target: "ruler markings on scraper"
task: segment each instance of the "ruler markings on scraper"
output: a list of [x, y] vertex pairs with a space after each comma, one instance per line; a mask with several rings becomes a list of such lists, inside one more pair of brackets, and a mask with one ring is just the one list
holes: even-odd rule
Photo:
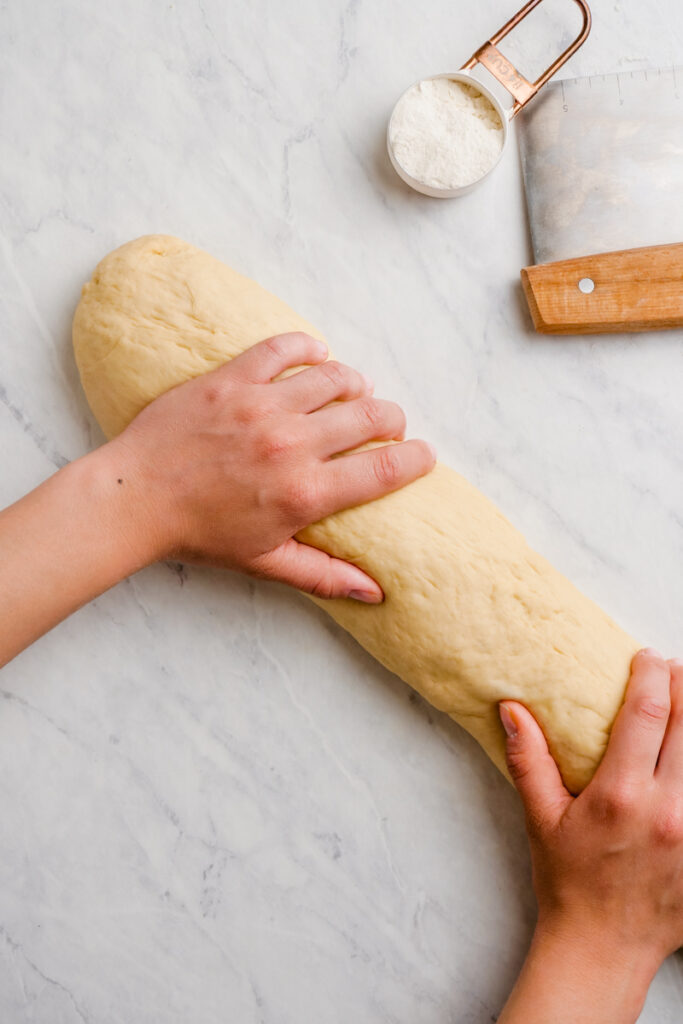
[[[546, 88], [549, 93], [558, 87], [562, 97], [562, 108], [564, 112], [570, 112], [571, 92], [585, 88], [592, 89], [594, 83], [605, 83], [609, 86], [614, 85], [620, 106], [624, 106], [628, 100], [628, 93], [623, 91], [622, 84], [625, 72], [618, 72], [607, 75], [593, 75], [572, 79], [564, 79]], [[657, 78], [671, 81], [672, 93], [676, 100], [680, 100], [679, 84], [677, 74], [678, 67], [673, 66], [669, 69], [655, 69], [631, 70], [628, 74], [629, 79], [635, 82], [639, 79], [651, 85], [651, 78], [656, 70]]]

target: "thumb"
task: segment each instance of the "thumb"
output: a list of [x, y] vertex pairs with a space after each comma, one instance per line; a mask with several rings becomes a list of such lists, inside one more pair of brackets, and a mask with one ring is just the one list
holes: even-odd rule
[[499, 703], [499, 714], [506, 733], [506, 759], [508, 769], [514, 784], [523, 802], [527, 816], [532, 821], [554, 824], [559, 820], [573, 798], [564, 785], [558, 768], [548, 749], [544, 734], [531, 713], [522, 705], [512, 700]]
[[357, 567], [341, 559], [335, 558], [316, 548], [290, 539], [260, 559], [257, 568], [260, 575], [283, 582], [314, 596], [325, 599], [338, 598], [351, 598], [365, 603], [380, 604], [385, 596], [378, 584]]

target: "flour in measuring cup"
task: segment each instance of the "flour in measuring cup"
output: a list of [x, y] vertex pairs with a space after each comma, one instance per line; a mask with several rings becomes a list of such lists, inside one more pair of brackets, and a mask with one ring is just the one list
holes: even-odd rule
[[477, 88], [456, 80], [446, 78], [425, 79], [409, 89], [397, 103], [389, 127], [389, 140], [395, 158], [408, 175], [433, 188], [451, 189], [464, 187], [478, 180], [496, 164], [504, 143], [503, 127], [499, 115], [490, 101]]

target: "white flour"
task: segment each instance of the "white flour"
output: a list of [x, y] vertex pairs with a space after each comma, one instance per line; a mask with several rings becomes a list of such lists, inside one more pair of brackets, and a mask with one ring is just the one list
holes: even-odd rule
[[474, 87], [451, 79], [438, 78], [419, 82], [405, 93], [395, 108], [389, 127], [389, 138], [396, 160], [410, 176], [432, 187], [451, 189], [469, 185], [484, 175], [496, 163], [504, 142], [503, 128], [499, 115], [489, 100]]

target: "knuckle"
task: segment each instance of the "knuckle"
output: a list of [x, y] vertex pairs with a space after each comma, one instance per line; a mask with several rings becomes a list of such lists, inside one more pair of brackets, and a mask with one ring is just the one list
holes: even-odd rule
[[258, 402], [241, 400], [232, 405], [231, 414], [238, 426], [245, 428], [251, 427], [256, 424], [262, 421], [268, 412]]
[[667, 720], [669, 714], [670, 706], [666, 700], [648, 695], [641, 696], [634, 700], [633, 705], [633, 711], [635, 716], [642, 724], [649, 725], [660, 725]]
[[220, 381], [211, 375], [207, 375], [207, 378], [201, 381], [200, 386], [200, 393], [202, 401], [207, 408], [214, 408], [219, 405], [225, 400], [226, 394], [226, 386], [224, 381]]
[[506, 755], [506, 761], [509, 773], [514, 782], [518, 782], [526, 777], [529, 773], [531, 769], [528, 759], [522, 750], [516, 750], [508, 748]]
[[678, 801], [669, 801], [666, 806], [655, 818], [652, 829], [654, 841], [660, 845], [677, 845], [683, 842], [683, 805]]
[[265, 430], [259, 439], [258, 446], [261, 459], [267, 462], [280, 462], [289, 457], [296, 446], [296, 440], [291, 433], [281, 430], [275, 431], [269, 430]]
[[277, 335], [267, 339], [263, 342], [264, 348], [270, 355], [279, 359], [286, 355], [288, 347], [288, 340], [287, 336]]
[[342, 388], [346, 385], [347, 375], [346, 368], [336, 361], [332, 360], [321, 365], [321, 371], [328, 382], [336, 389]]
[[381, 407], [378, 402], [371, 398], [359, 399], [354, 404], [358, 427], [364, 433], [369, 430], [374, 431], [378, 429], [382, 423], [383, 416]]
[[323, 576], [319, 578], [309, 586], [309, 590], [310, 594], [319, 598], [327, 600], [335, 596], [335, 594], [332, 580], [327, 576]]
[[636, 805], [637, 797], [632, 786], [623, 781], [617, 781], [608, 788], [594, 793], [591, 802], [591, 810], [594, 817], [601, 821], [613, 822], [625, 819], [631, 815]]
[[387, 446], [377, 450], [374, 454], [373, 462], [374, 474], [379, 484], [384, 488], [391, 488], [396, 486], [400, 482], [401, 476], [401, 464], [397, 453], [392, 446]]

